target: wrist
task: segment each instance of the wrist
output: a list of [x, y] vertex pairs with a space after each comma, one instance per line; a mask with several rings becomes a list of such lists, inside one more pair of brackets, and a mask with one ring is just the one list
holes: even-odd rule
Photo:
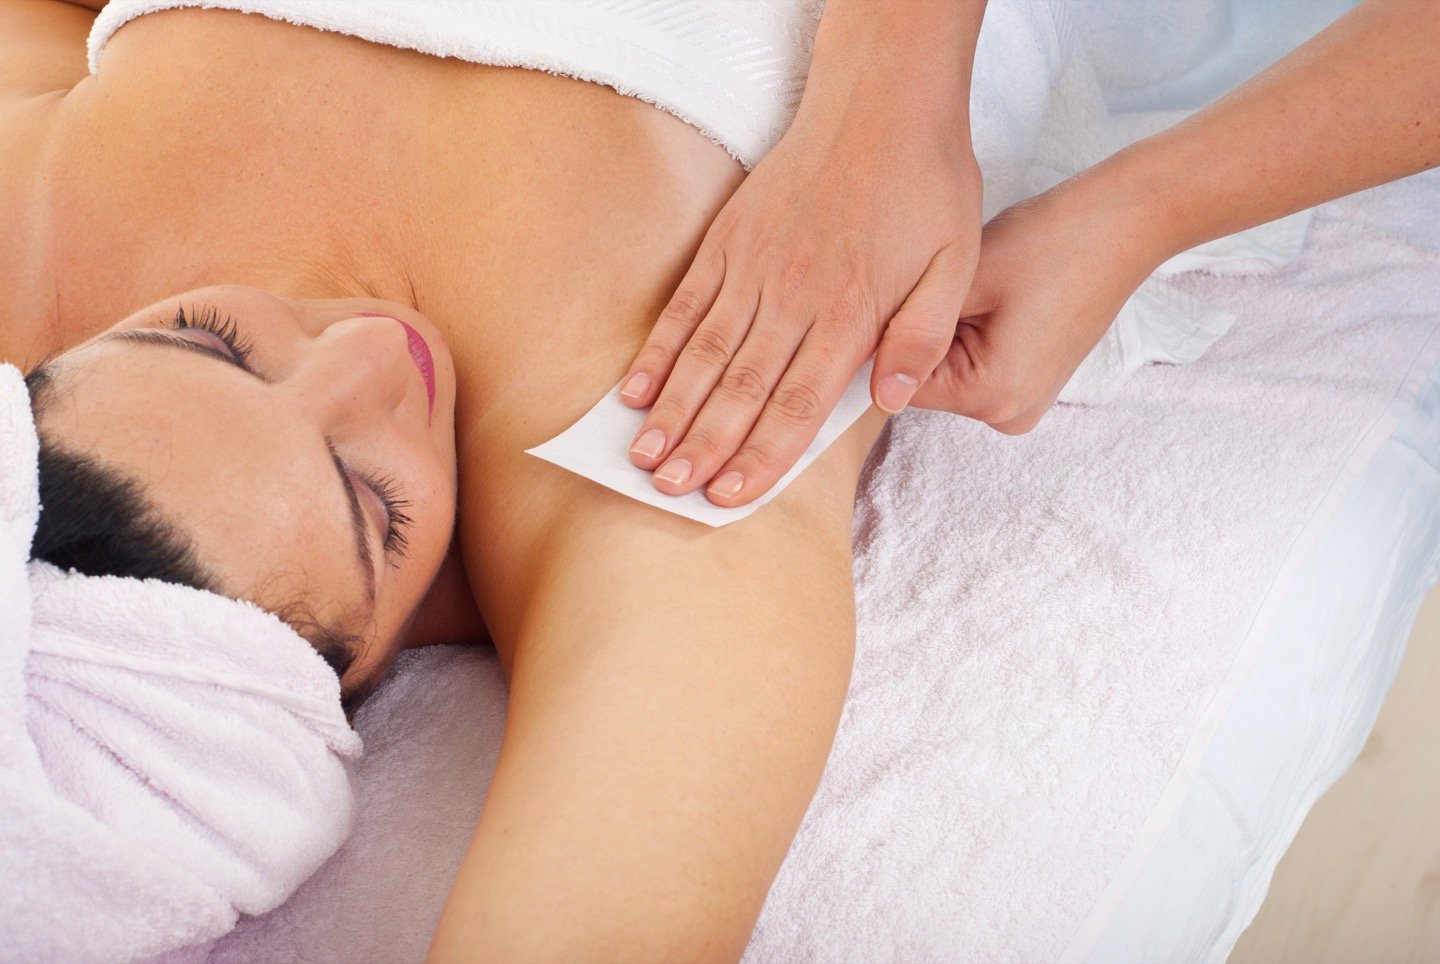
[[970, 145], [970, 88], [974, 51], [985, 0], [914, 0], [904, 3], [875, 4], [869, 0], [829, 0], [817, 34], [800, 115], [831, 126], [855, 126], [869, 121], [910, 131], [935, 130]]
[[1094, 221], [1106, 240], [1132, 269], [1146, 276], [1170, 258], [1207, 239], [1194, 236], [1193, 209], [1188, 198], [1168, 189], [1164, 180], [1159, 177], [1138, 145], [1118, 153], [1062, 183], [1052, 190], [1059, 193], [1072, 213]]
[[1116, 283], [1133, 289], [1180, 249], [1174, 249], [1175, 240], [1164, 212], [1145, 189], [1136, 186], [1123, 169], [1109, 167], [1103, 163], [1076, 175], [1023, 204], [1039, 206], [1042, 210], [1036, 213], [1048, 223], [1067, 226], [1074, 237], [1091, 239], [1102, 249], [1105, 272]]
[[1158, 256], [1158, 263], [1243, 225], [1224, 227], [1231, 214], [1225, 199], [1208, 190], [1209, 179], [1199, 172], [1205, 170], [1203, 157], [1190, 157], [1183, 142], [1172, 143], [1174, 132], [1167, 131], [1131, 145], [1095, 167], [1097, 188], [1128, 209], [1134, 218], [1137, 237]]

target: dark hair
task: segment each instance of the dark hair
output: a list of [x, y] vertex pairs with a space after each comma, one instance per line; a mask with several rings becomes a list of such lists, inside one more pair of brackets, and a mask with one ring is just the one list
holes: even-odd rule
[[[41, 366], [25, 377], [40, 443], [38, 465], [40, 514], [30, 553], [31, 558], [88, 575], [151, 578], [217, 593], [216, 580], [199, 561], [190, 540], [155, 509], [139, 483], [91, 456], [71, 451], [50, 440], [39, 429], [39, 419], [54, 389], [52, 376]], [[354, 660], [359, 639], [324, 626], [307, 616], [303, 607], [292, 606], [277, 615], [308, 640], [341, 679]], [[342, 697], [342, 705], [352, 713], [374, 687], [364, 686]]]

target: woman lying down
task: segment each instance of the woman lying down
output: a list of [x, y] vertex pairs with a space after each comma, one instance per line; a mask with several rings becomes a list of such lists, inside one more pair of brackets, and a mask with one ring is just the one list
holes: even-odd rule
[[854, 638], [849, 519], [857, 474], [884, 417], [873, 410], [762, 514], [718, 531], [626, 499], [523, 453], [563, 430], [619, 380], [743, 170], [724, 149], [676, 117], [606, 87], [542, 73], [457, 62], [227, 10], [167, 10], [130, 19], [104, 44], [97, 76], [85, 73], [90, 12], [44, 2], [0, 5], [0, 281], [0, 356], [29, 374], [4, 376], [5, 488], [4, 843], [0, 930], [24, 958], [113, 960], [147, 956], [215, 939], [240, 915], [273, 909], [340, 844], [351, 808], [342, 759], [359, 749], [340, 706], [372, 688], [404, 644], [491, 637], [512, 679], [504, 756], [434, 947], [438, 955], [504, 958], [738, 956], [819, 776], [845, 693]]
[[[696, 74], [644, 46], [578, 45], [560, 6], [477, 5], [427, 33], [420, 4], [115, 0], [101, 16], [54, 0], [0, 3], [0, 246], [0, 381], [0, 739], [0, 928], [18, 957], [124, 960], [206, 945], [245, 914], [277, 907], [343, 840], [352, 807], [343, 762], [360, 748], [345, 718], [406, 645], [491, 638], [511, 681], [505, 736], [493, 782], [431, 947], [436, 958], [565, 959], [737, 958], [824, 767], [846, 689], [855, 634], [850, 547], [853, 489], [884, 415], [873, 407], [760, 513], [718, 530], [631, 500], [523, 453], [561, 432], [626, 374], [744, 171], [730, 150], [763, 156], [791, 121], [815, 36], [814, 9], [802, 3], [730, 8], [780, 55], [735, 107], [735, 142], [723, 145], [671, 114], [597, 83], [484, 63], [560, 62], [627, 90], [640, 86], [600, 61], [618, 49], [701, 98]], [[1130, 188], [1095, 205], [1098, 173], [991, 222], [975, 284], [1006, 318], [1008, 294], [1054, 296], [1049, 310], [1013, 316], [1101, 321], [1056, 357], [1073, 370], [1130, 290], [1173, 251], [1245, 224], [1210, 202], [1164, 239], [1117, 228], [1135, 221]], [[1244, 209], [1260, 220], [1418, 168], [1411, 152], [1369, 150], [1369, 138], [1320, 138], [1361, 160]], [[1046, 3], [998, 3], [1037, 62], [1010, 61], [989, 87], [1050, 86], [1058, 35]], [[1014, 169], [1035, 131], [997, 106], [986, 176]], [[1153, 152], [1232, 191], [1238, 180], [1188, 157], [1206, 128]], [[590, 30], [616, 39], [631, 8], [593, 4]], [[448, 59], [358, 37], [411, 32]], [[1003, 406], [1002, 427], [1033, 424], [1034, 410]], [[1240, 115], [1265, 133], [1282, 129], [1240, 99]], [[1424, 29], [1381, 22], [1426, 51]], [[1066, 272], [1032, 273], [1058, 245]], [[1378, 5], [1351, 32], [1392, 16]], [[1303, 64], [1285, 83], [1317, 83]], [[936, 39], [964, 48], [960, 29]]]

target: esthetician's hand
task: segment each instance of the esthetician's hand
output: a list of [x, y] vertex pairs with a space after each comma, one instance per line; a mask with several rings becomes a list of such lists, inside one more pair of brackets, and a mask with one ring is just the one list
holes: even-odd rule
[[1008, 209], [984, 226], [978, 266], [946, 356], [911, 398], [911, 407], [941, 410], [975, 418], [1008, 435], [1029, 432], [1039, 421], [1141, 282], [1173, 252], [1164, 240], [1160, 216], [1123, 184], [1081, 177]]
[[982, 184], [969, 137], [969, 79], [984, 0], [917, 0], [908, 4], [877, 5], [861, 0], [830, 0], [820, 26], [805, 93], [791, 128], [736, 191], [709, 228], [696, 257], [627, 373], [620, 397], [631, 407], [651, 407], [630, 451], [633, 464], [654, 472], [655, 488], [677, 496], [706, 486], [707, 498], [721, 506], [742, 505], [765, 493], [797, 462], [866, 360], [876, 355], [870, 389], [874, 402], [889, 413], [900, 410], [945, 356], [978, 255]]
[[634, 465], [656, 471], [655, 486], [676, 495], [707, 485], [711, 501], [727, 506], [747, 503], [766, 491], [796, 463], [865, 361], [878, 351], [871, 381], [871, 398], [885, 411], [898, 412], [946, 354], [977, 258], [982, 184], [968, 138], [896, 137], [890, 130], [861, 128], [833, 141], [794, 127], [739, 188], [712, 224], [691, 267], [630, 369], [621, 398], [632, 407], [652, 406], [630, 452]]

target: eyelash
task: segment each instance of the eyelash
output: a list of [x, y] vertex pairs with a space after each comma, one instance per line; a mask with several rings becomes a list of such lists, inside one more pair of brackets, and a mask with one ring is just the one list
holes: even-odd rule
[[403, 558], [408, 547], [408, 534], [413, 520], [403, 511], [412, 504], [401, 497], [398, 487], [392, 479], [385, 477], [366, 476], [363, 481], [377, 494], [385, 507], [389, 523], [384, 542], [384, 551], [388, 554]]
[[206, 331], [222, 341], [242, 367], [248, 368], [248, 360], [252, 351], [252, 344], [241, 337], [237, 324], [231, 316], [222, 316], [214, 306], [202, 305], [195, 313], [193, 318], [187, 315], [184, 306], [178, 306], [173, 326], [178, 329], [192, 329]]
[[[174, 322], [174, 328], [203, 330], [217, 337], [232, 354], [242, 367], [246, 367], [253, 348], [252, 344], [241, 336], [238, 325], [231, 316], [222, 316], [213, 305], [201, 305], [191, 318], [182, 306], [178, 307]], [[361, 481], [373, 490], [384, 505], [389, 522], [383, 544], [385, 554], [403, 558], [408, 547], [408, 534], [413, 522], [404, 510], [412, 504], [401, 497], [398, 485], [388, 477], [362, 476]]]

